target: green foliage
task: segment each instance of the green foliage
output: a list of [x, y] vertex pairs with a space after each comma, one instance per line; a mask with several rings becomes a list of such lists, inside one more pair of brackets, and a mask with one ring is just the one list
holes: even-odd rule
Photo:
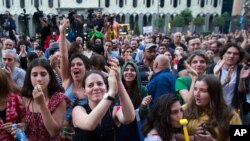
[[158, 28], [162, 28], [165, 24], [165, 21], [163, 17], [159, 17], [156, 21], [155, 19], [154, 25]]
[[186, 8], [185, 10], [181, 11], [180, 15], [184, 18], [185, 24], [185, 25], [189, 25], [192, 21], [193, 20], [192, 11], [190, 9]]
[[210, 31], [206, 31], [208, 32], [202, 32], [201, 34], [204, 36], [211, 35], [212, 32]]
[[223, 17], [225, 21], [227, 21], [229, 17], [229, 13], [228, 12], [224, 12], [222, 15], [222, 17]]
[[140, 30], [139, 29], [138, 22], [135, 22], [134, 29], [134, 34], [136, 35], [140, 35]]
[[199, 16], [195, 18], [193, 22], [194, 25], [196, 26], [200, 26], [204, 25], [205, 21], [204, 17], [201, 17]]
[[180, 16], [182, 15], [178, 15], [176, 16], [175, 16], [172, 22], [172, 26], [175, 27], [184, 27], [185, 26], [185, 22], [184, 17]]
[[212, 25], [218, 27], [223, 26], [225, 23], [225, 19], [221, 16], [217, 16], [213, 18]]

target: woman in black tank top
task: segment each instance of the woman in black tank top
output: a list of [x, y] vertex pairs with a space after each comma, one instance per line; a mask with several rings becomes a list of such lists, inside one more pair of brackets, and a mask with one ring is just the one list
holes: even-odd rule
[[[84, 80], [83, 85], [85, 93], [88, 99], [88, 104], [81, 106], [76, 106], [72, 112], [73, 122], [75, 129], [75, 134], [74, 141], [115, 141], [115, 128], [121, 124], [127, 124], [133, 121], [135, 117], [134, 108], [132, 103], [121, 81], [120, 76], [120, 69], [119, 64], [117, 59], [111, 59], [107, 62], [109, 62], [111, 66], [108, 70], [109, 70], [108, 84], [109, 88], [107, 93], [107, 86], [105, 82], [105, 78], [100, 71], [93, 70], [87, 73]], [[120, 106], [112, 106], [116, 96], [118, 96], [121, 104]]]

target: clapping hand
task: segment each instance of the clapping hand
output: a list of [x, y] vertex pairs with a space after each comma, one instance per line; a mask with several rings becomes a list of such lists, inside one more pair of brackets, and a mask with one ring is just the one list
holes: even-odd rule
[[219, 77], [219, 73], [221, 69], [224, 64], [224, 60], [219, 60], [215, 66], [213, 70], [215, 76]]
[[250, 69], [247, 69], [245, 64], [243, 64], [243, 66], [240, 72], [240, 78], [243, 79], [247, 79], [245, 78], [249, 77], [250, 71]]
[[119, 61], [115, 58], [109, 58], [108, 62], [110, 65], [110, 67], [107, 66], [105, 67], [109, 74], [108, 78], [109, 86], [109, 92], [113, 94], [117, 94], [118, 92], [118, 83], [121, 82], [120, 74], [121, 72], [120, 73], [120, 68]]

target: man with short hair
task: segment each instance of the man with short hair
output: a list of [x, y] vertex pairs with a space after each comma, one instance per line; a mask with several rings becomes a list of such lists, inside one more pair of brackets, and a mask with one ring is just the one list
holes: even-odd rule
[[187, 48], [188, 52], [193, 52], [193, 51], [201, 49], [201, 42], [199, 38], [195, 37], [190, 37], [187, 42]]
[[17, 67], [16, 64], [18, 59], [19, 59], [17, 54], [14, 50], [8, 49], [6, 49], [2, 51], [3, 55], [2, 59], [5, 71], [6, 70], [9, 74], [10, 72], [10, 74], [12, 78], [21, 89], [23, 86], [24, 81], [25, 77], [25, 71], [22, 69]]
[[4, 49], [14, 49], [16, 52], [16, 49], [14, 47], [15, 44], [13, 40], [9, 39], [7, 39], [4, 41], [3, 48]]
[[148, 79], [149, 73], [150, 75], [150, 70], [152, 69], [154, 60], [156, 56], [156, 47], [158, 47], [154, 44], [150, 43], [149, 44], [145, 44], [145, 47], [143, 51], [143, 58], [141, 62], [137, 63], [138, 68], [140, 73], [141, 81], [142, 79], [142, 84], [146, 86], [146, 84], [147, 84], [149, 80]]
[[147, 90], [148, 88], [149, 95], [152, 95], [152, 100], [154, 104], [158, 98], [158, 97], [164, 94], [174, 94], [175, 92], [175, 84], [176, 78], [170, 69], [171, 67], [169, 58], [166, 56], [161, 54], [159, 55], [158, 55], [154, 61], [153, 66], [154, 73], [147, 85]]
[[178, 46], [181, 46], [186, 52], [187, 48], [186, 45], [185, 46], [182, 42], [181, 44], [181, 40], [182, 34], [180, 32], [176, 32], [175, 34], [174, 32], [173, 42], [168, 46], [173, 49], [174, 49]]
[[223, 46], [223, 44], [222, 43], [218, 41], [215, 41], [210, 44], [210, 49], [214, 52], [214, 56], [213, 60], [214, 62], [218, 62], [219, 59], [220, 61], [220, 50]]

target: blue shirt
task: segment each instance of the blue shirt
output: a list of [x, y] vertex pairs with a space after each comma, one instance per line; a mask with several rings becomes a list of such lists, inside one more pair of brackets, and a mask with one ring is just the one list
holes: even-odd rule
[[175, 94], [175, 83], [176, 79], [175, 75], [173, 75], [169, 68], [168, 68], [154, 74], [149, 82], [146, 87], [147, 87], [149, 95], [152, 95], [152, 99], [153, 103], [155, 103], [159, 96], [163, 95], [164, 94]]

